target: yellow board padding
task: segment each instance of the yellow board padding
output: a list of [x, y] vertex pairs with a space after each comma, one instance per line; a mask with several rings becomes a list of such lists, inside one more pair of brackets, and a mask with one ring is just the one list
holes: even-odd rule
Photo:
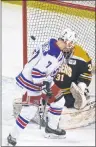
[[[39, 0], [37, 1], [33, 1], [29, 0], [31, 1], [27, 1], [27, 6], [29, 7], [38, 8], [42, 10], [49, 10], [47, 11], [55, 12], [61, 14], [67, 14], [72, 16], [72, 15], [84, 18], [94, 19], [95, 21], [95, 11], [92, 11], [84, 10], [76, 8], [72, 8], [65, 6], [58, 5], [45, 2], [40, 2]], [[5, 2], [13, 4], [21, 5], [22, 3], [22, 1], [21, 0], [15, 1], [16, 0], [12, 1], [2, 0], [2, 2]]]

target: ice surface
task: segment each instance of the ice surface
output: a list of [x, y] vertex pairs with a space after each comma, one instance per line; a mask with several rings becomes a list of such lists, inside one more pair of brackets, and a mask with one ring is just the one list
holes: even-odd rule
[[[12, 103], [14, 98], [17, 98], [14, 85], [12, 83], [13, 79], [7, 78], [5, 77], [10, 77], [14, 78], [22, 68], [22, 26], [21, 22], [22, 18], [21, 11], [21, 7], [19, 6], [14, 6], [7, 4], [2, 4], [2, 76], [3, 74], [2, 83], [2, 146], [6, 145], [5, 142], [6, 142], [6, 138], [8, 135], [15, 121], [14, 117], [11, 115], [13, 114], [12, 109]], [[79, 129], [69, 130], [68, 129], [66, 139], [55, 139], [55, 141], [52, 139], [48, 139], [44, 138], [44, 127], [40, 130], [38, 125], [32, 124], [32, 123], [28, 125], [28, 126], [24, 131], [24, 133], [20, 135], [20, 137], [18, 141], [18, 146], [95, 146], [95, 128], [94, 124], [88, 127]], [[91, 86], [92, 93], [94, 96], [95, 87], [94, 76], [92, 84], [94, 86]]]

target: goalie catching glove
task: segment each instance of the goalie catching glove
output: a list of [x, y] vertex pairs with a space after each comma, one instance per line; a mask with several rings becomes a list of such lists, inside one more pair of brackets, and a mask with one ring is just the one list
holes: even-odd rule
[[[70, 88], [70, 92], [71, 91], [73, 98], [74, 96], [75, 101], [74, 106], [76, 109], [81, 109], [85, 107], [87, 103], [87, 98], [85, 94], [86, 84], [82, 82], [78, 83], [78, 85], [76, 85], [73, 81]], [[87, 90], [87, 92], [88, 92], [88, 91]]]

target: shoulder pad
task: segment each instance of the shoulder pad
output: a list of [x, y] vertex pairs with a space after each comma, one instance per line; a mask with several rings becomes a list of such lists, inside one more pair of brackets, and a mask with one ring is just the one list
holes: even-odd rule
[[74, 47], [74, 51], [73, 55], [78, 57], [79, 58], [80, 58], [86, 62], [89, 62], [91, 59], [87, 52], [81, 47], [81, 46], [77, 45]]

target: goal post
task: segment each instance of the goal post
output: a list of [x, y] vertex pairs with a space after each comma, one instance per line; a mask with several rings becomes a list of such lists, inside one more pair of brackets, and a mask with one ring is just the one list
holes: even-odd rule
[[23, 34], [23, 67], [27, 62], [27, 4], [26, 0], [23, 0], [22, 3], [22, 20]]
[[[95, 1], [73, 1], [53, 0], [37, 0], [39, 1], [34, 0], [30, 1], [24, 0], [22, 0], [22, 10], [23, 34], [23, 67], [26, 63], [31, 57], [33, 50], [36, 46], [36, 44], [40, 44], [53, 37], [57, 39], [63, 29], [69, 27], [75, 31], [77, 33], [78, 43], [81, 46], [86, 50], [91, 57], [92, 59], [93, 68], [95, 69]], [[35, 37], [36, 39], [32, 38], [31, 36]]]
[[[27, 60], [27, 4], [26, 0], [22, 0], [22, 24], [23, 32], [22, 30], [23, 34], [22, 33], [23, 37], [23, 68], [24, 66], [27, 62], [28, 58]], [[27, 94], [26, 92], [24, 96], [23, 94], [22, 100], [23, 102], [26, 101], [27, 95]]]

